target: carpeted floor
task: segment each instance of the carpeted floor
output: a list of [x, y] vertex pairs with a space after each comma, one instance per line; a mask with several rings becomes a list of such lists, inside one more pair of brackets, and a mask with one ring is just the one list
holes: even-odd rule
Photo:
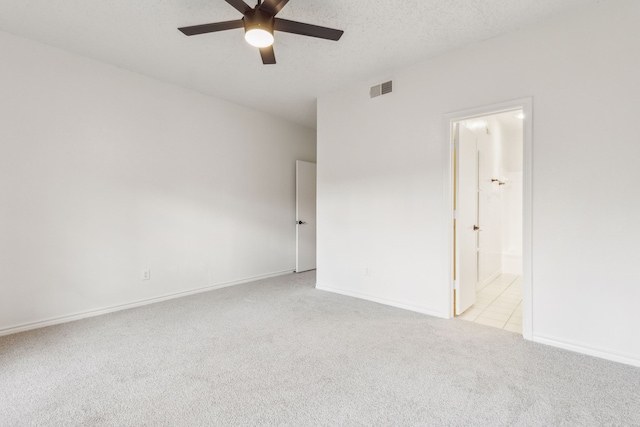
[[312, 272], [269, 279], [97, 317], [0, 338], [0, 426], [239, 426], [570, 426], [640, 426], [640, 369], [528, 342], [516, 334], [459, 320], [444, 320], [313, 289], [316, 275]]

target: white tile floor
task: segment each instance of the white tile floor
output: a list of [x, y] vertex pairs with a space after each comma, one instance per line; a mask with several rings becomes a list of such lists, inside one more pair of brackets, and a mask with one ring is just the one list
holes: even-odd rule
[[477, 299], [476, 303], [464, 312], [459, 318], [469, 321], [499, 328], [516, 333], [522, 334], [522, 276], [507, 274], [503, 274], [495, 279], [483, 288], [477, 291]]

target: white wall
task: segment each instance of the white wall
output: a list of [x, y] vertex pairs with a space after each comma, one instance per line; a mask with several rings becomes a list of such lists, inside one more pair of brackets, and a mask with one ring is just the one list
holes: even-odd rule
[[[315, 132], [271, 116], [198, 94], [0, 32], [0, 118], [0, 334], [18, 330], [19, 326], [205, 287], [295, 270], [295, 160], [315, 161]], [[142, 269], [150, 268], [152, 280], [141, 282]]]
[[496, 127], [500, 135], [501, 147], [501, 169], [499, 174], [505, 185], [500, 186], [502, 201], [502, 272], [506, 274], [514, 274], [521, 275], [523, 270], [522, 262], [523, 232], [523, 121], [513, 117], [513, 113], [501, 114], [501, 120], [497, 120]]
[[[488, 41], [344, 89], [318, 99], [318, 287], [447, 317], [450, 286], [447, 282], [448, 257], [444, 250], [448, 229], [445, 216], [444, 183], [446, 134], [443, 114], [533, 96], [533, 339], [559, 346], [640, 365], [640, 309], [640, 273], [636, 265], [640, 255], [640, 227], [630, 227], [640, 216], [640, 197], [638, 192], [640, 145], [632, 125], [640, 114], [640, 85], [638, 81], [640, 34], [635, 28], [640, 11], [640, 2], [630, 0], [605, 2], [540, 25]], [[394, 93], [374, 99], [368, 97], [369, 86], [391, 77], [394, 81]], [[369, 277], [362, 274], [365, 266], [371, 267]]]

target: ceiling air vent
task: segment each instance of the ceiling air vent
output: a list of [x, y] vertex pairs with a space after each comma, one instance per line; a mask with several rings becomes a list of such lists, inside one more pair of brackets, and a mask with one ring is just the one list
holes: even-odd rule
[[370, 97], [372, 98], [387, 94], [392, 92], [393, 86], [392, 80], [384, 83], [371, 87], [370, 92]]

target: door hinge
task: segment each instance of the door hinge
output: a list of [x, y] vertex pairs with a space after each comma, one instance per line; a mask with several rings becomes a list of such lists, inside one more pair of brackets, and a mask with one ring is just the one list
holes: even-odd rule
[[459, 280], [454, 280], [453, 282], [454, 286], [454, 290], [456, 290], [456, 292], [459, 288]]
[[457, 210], [454, 210], [453, 213], [453, 218], [454, 220], [458, 219], [457, 216]]

